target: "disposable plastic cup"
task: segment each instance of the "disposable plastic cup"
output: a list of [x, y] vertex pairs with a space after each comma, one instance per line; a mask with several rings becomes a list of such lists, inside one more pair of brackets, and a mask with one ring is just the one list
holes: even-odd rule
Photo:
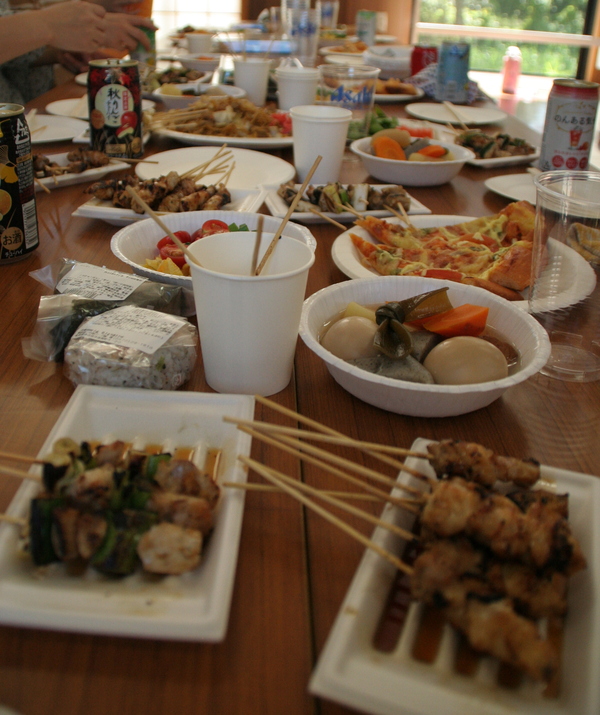
[[[301, 313], [309, 270], [314, 261], [314, 253], [303, 241], [285, 236], [281, 237], [259, 276], [250, 275], [256, 232], [235, 232], [208, 236], [191, 244], [190, 251], [203, 267], [198, 266], [189, 260], [206, 381], [214, 390], [223, 393], [271, 395], [285, 388], [291, 378]], [[259, 250], [258, 265], [270, 244], [274, 234], [263, 233]]]
[[340, 107], [316, 105], [291, 107], [294, 163], [299, 180], [303, 182], [319, 154], [323, 158], [312, 177], [312, 182], [316, 184], [334, 182], [338, 180], [344, 153], [348, 128], [352, 115], [352, 111]]
[[373, 111], [376, 82], [381, 70], [379, 68], [366, 65], [349, 66], [345, 65], [325, 65], [320, 66], [319, 102], [323, 104], [343, 107], [352, 111], [352, 119], [349, 131], [349, 139], [355, 139], [369, 135], [371, 116]]
[[266, 100], [269, 72], [271, 64], [270, 60], [258, 58], [234, 58], [234, 85], [247, 91], [247, 98], [253, 103], [258, 106], [263, 106]]
[[213, 37], [211, 33], [192, 32], [190, 33], [186, 33], [186, 40], [190, 54], [210, 53], [212, 46], [212, 39]]
[[600, 173], [584, 171], [550, 171], [537, 175], [534, 179], [537, 196], [529, 306], [530, 311], [548, 332], [551, 344], [551, 355], [541, 374], [561, 380], [576, 382], [588, 382], [600, 379], [600, 308], [592, 296], [596, 286], [600, 255]]
[[317, 89], [319, 81], [319, 72], [317, 68], [295, 67], [284, 67], [275, 69], [275, 76], [277, 81], [278, 91], [278, 104], [280, 109], [284, 111], [289, 111], [293, 106], [314, 104], [316, 97]]

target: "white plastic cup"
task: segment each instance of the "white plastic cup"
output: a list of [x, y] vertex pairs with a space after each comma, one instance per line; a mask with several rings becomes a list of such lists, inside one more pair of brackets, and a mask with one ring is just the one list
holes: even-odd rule
[[[281, 237], [259, 277], [250, 275], [256, 231], [209, 235], [190, 245], [190, 251], [203, 267], [190, 262], [191, 274], [206, 381], [214, 390], [223, 393], [271, 395], [285, 388], [291, 377], [300, 319], [309, 269], [314, 262], [314, 253], [303, 241], [286, 236]], [[274, 234], [262, 233], [258, 264], [270, 244]]]
[[315, 68], [297, 67], [280, 67], [275, 70], [275, 76], [277, 81], [278, 91], [278, 106], [283, 111], [289, 111], [293, 106], [314, 104], [319, 82], [319, 70]]
[[211, 53], [213, 35], [210, 33], [193, 32], [191, 33], [186, 33], [186, 38], [189, 52], [192, 54]]
[[269, 72], [271, 64], [269, 59], [251, 58], [249, 57], [245, 58], [234, 58], [234, 85], [246, 91], [248, 99], [257, 106], [263, 106], [266, 100]]
[[323, 158], [312, 177], [312, 182], [316, 184], [324, 184], [338, 180], [344, 153], [348, 128], [352, 115], [350, 110], [335, 106], [316, 105], [291, 107], [294, 162], [299, 180], [303, 182], [319, 154]]

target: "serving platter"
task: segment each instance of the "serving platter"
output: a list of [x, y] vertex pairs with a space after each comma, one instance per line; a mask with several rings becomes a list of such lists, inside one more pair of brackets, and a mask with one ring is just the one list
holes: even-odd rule
[[[221, 138], [221, 144], [227, 142], [227, 150], [231, 152], [231, 159], [235, 164], [232, 174], [227, 183], [228, 188], [250, 190], [262, 185], [274, 185], [278, 186], [293, 179], [296, 173], [293, 165], [278, 157], [246, 149], [231, 147], [227, 138]], [[144, 180], [166, 175], [170, 170], [183, 174], [208, 161], [215, 155], [216, 151], [211, 147], [190, 147], [171, 150], [155, 154], [151, 157], [155, 164], [145, 163], [138, 163], [135, 170], [140, 179]], [[212, 183], [215, 179], [209, 174], [201, 180], [206, 183]]]
[[31, 144], [34, 145], [58, 141], [64, 141], [71, 140], [80, 135], [85, 131], [89, 129], [89, 124], [78, 119], [70, 117], [61, 117], [53, 115], [43, 115], [37, 114], [32, 126], [30, 126], [31, 138]]
[[[40, 570], [35, 568], [29, 557], [19, 552], [18, 530], [11, 524], [0, 525], [0, 622], [8, 625], [132, 637], [195, 641], [221, 641], [226, 633], [235, 573], [244, 505], [243, 490], [224, 490], [212, 534], [200, 566], [195, 571], [179, 576], [149, 578], [140, 573], [121, 579], [106, 578], [90, 569], [82, 576], [68, 575], [60, 564]], [[223, 450], [219, 481], [246, 482], [246, 474], [237, 461], [237, 454], [249, 455], [251, 439], [223, 420], [224, 416], [252, 419], [255, 400], [250, 396], [226, 395], [88, 386], [78, 386], [41, 449], [39, 456], [47, 454], [57, 438], [68, 436], [78, 442], [85, 440], [111, 441], [121, 439], [141, 448], [148, 444], [160, 444], [167, 448], [192, 447], [199, 456], [209, 447]], [[27, 517], [31, 498], [38, 492], [39, 484], [24, 480], [6, 513], [18, 517]]]
[[[265, 198], [266, 205], [272, 215], [278, 217], [283, 218], [286, 214], [289, 208], [288, 204], [278, 195], [277, 191], [278, 187], [268, 191]], [[296, 211], [291, 215], [291, 220], [297, 221], [308, 224], [311, 223], [327, 223], [326, 219], [312, 212]], [[410, 208], [408, 214], [412, 215], [423, 214], [430, 214], [431, 210], [408, 193], [411, 200]], [[342, 223], [352, 222], [356, 219], [355, 215], [346, 211], [341, 213], [329, 212], [322, 212], [323, 215]], [[385, 217], [392, 215], [389, 211], [385, 210], [371, 210], [362, 212], [364, 216]], [[379, 190], [395, 185], [389, 184], [384, 184], [380, 185], [371, 185], [371, 187]], [[296, 191], [301, 188], [301, 184], [295, 184]], [[316, 205], [314, 209], [319, 209]]]
[[[100, 219], [112, 225], [122, 227], [148, 218], [147, 214], [139, 214], [130, 209], [115, 207], [109, 202], [93, 198], [81, 205], [72, 213], [73, 217]], [[266, 189], [232, 189], [230, 190], [232, 201], [223, 208], [229, 211], [254, 213], [259, 210], [263, 203], [267, 192]], [[163, 216], [173, 214], [159, 213]]]
[[[407, 113], [416, 118], [444, 124], [460, 125], [462, 123], [443, 104], [424, 102], [425, 103], [409, 104], [406, 107]], [[464, 118], [463, 123], [473, 126], [476, 126], [500, 122], [506, 118], [506, 113], [498, 109], [491, 107], [471, 107], [462, 105], [456, 108]]]
[[[596, 274], [586, 260], [571, 248], [550, 238], [549, 245], [549, 260], [556, 256], [564, 263], [565, 268], [558, 295], [553, 299], [561, 304], [555, 303], [556, 307], [565, 307], [573, 305], [587, 297], [593, 290], [596, 284]], [[332, 258], [337, 267], [348, 277], [354, 279], [372, 277], [380, 274], [362, 263], [361, 258], [350, 237], [351, 232], [375, 244], [373, 239], [367, 231], [359, 227], [353, 227], [339, 235], [333, 242], [331, 252]], [[429, 216], [416, 216], [410, 220], [418, 228], [428, 228], [456, 224], [471, 220], [475, 217], [452, 215], [431, 215]], [[512, 302], [512, 304], [528, 312], [528, 291], [522, 291], [523, 300]], [[385, 219], [390, 223], [401, 223], [398, 218]]]
[[173, 130], [162, 129], [153, 131], [156, 135], [173, 139], [183, 144], [194, 146], [203, 145], [221, 146], [224, 142], [230, 147], [256, 149], [279, 149], [293, 146], [293, 140], [291, 136], [281, 137], [267, 137], [263, 138], [241, 137], [230, 137], [207, 135], [192, 134]]
[[[354, 709], [378, 715], [461, 715], [467, 713], [494, 715], [596, 715], [600, 710], [600, 680], [597, 676], [597, 658], [600, 651], [600, 604], [596, 596], [600, 588], [600, 479], [588, 475], [542, 466], [541, 470], [545, 488], [569, 494], [569, 521], [587, 559], [588, 569], [574, 576], [569, 589], [568, 604], [569, 610], [564, 635], [560, 692], [557, 698], [546, 698], [538, 687], [526, 680], [517, 688], [501, 687], [495, 683], [496, 663], [490, 658], [484, 658], [473, 676], [458, 675], [453, 668], [457, 640], [453, 631], [446, 627], [436, 659], [430, 664], [416, 660], [411, 654], [421, 610], [420, 604], [410, 605], [404, 627], [396, 643], [383, 650], [375, 647], [374, 639], [388, 600], [396, 574], [396, 568], [373, 551], [367, 550], [360, 563], [311, 678], [309, 688], [313, 695], [330, 699]], [[405, 543], [399, 537], [379, 526], [371, 537], [376, 544], [395, 554], [401, 554]], [[412, 515], [389, 504], [383, 509], [382, 520], [410, 529]], [[407, 466], [431, 477], [436, 476], [427, 461], [411, 457], [406, 460]], [[422, 483], [402, 471], [397, 482], [422, 488]], [[417, 439], [410, 449], [424, 452], [429, 440]], [[400, 490], [396, 490], [398, 497], [406, 494]]]
[[[36, 191], [42, 191], [44, 186], [50, 189], [98, 180], [104, 176], [110, 173], [130, 168], [130, 164], [115, 160], [104, 166], [93, 168], [87, 170], [79, 173], [69, 173], [46, 177], [36, 179], [36, 183], [35, 187]], [[50, 155], [47, 157], [60, 166], [67, 166], [69, 162], [67, 158], [68, 152], [58, 154]]]
[[[480, 168], [489, 169], [499, 168], [529, 164], [539, 159], [541, 151], [539, 147], [535, 147], [535, 152], [528, 155], [518, 155], [502, 157], [488, 158], [476, 158], [468, 159], [466, 163]], [[439, 129], [439, 138], [449, 141], [454, 142], [456, 134], [445, 129]], [[531, 203], [535, 203], [534, 199]]]
[[535, 205], [536, 203], [536, 190], [533, 180], [533, 176], [529, 173], [522, 174], [500, 175], [486, 180], [484, 184], [488, 189], [512, 201], [526, 200]]

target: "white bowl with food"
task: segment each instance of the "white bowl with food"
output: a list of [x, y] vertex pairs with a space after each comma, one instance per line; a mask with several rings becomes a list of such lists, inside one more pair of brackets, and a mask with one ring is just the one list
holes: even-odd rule
[[[158, 271], [144, 266], [147, 259], [155, 259], [159, 254], [156, 243], [165, 236], [165, 232], [157, 225], [153, 219], [149, 218], [126, 226], [113, 235], [111, 242], [111, 249], [114, 255], [129, 266], [135, 273], [151, 280], [180, 286], [192, 290], [192, 279], [188, 276], [174, 275]], [[244, 224], [251, 230], [256, 230], [259, 214], [247, 212], [218, 210], [208, 211], [185, 212], [161, 216], [162, 221], [172, 231], [186, 231], [191, 234], [198, 230], [208, 221], [222, 221], [228, 225], [235, 224], [239, 227]], [[282, 234], [304, 242], [314, 251], [316, 247], [316, 241], [309, 229], [289, 221]], [[263, 231], [275, 233], [281, 223], [281, 219], [264, 215]]]
[[[332, 285], [314, 294], [305, 301], [300, 324], [300, 335], [308, 347], [325, 362], [330, 373], [339, 385], [363, 401], [386, 410], [404, 415], [424, 417], [443, 417], [463, 414], [485, 407], [502, 395], [505, 390], [524, 381], [536, 373], [545, 365], [550, 353], [550, 343], [546, 332], [535, 319], [509, 302], [477, 287], [433, 279], [409, 276], [390, 276], [361, 279]], [[470, 304], [489, 308], [487, 325], [519, 354], [517, 364], [510, 369], [507, 376], [492, 380], [467, 384], [428, 384], [383, 376], [367, 371], [330, 352], [321, 342], [324, 328], [353, 302], [366, 306], [379, 306], [391, 301], [399, 301], [448, 286], [447, 294], [453, 307]], [[465, 350], [466, 359], [471, 360], [475, 351]]]
[[475, 158], [474, 153], [470, 150], [448, 141], [440, 140], [431, 140], [432, 144], [439, 145], [448, 150], [454, 158], [435, 161], [421, 161], [390, 159], [374, 156], [370, 136], [351, 142], [350, 149], [361, 159], [364, 166], [370, 175], [384, 182], [398, 184], [405, 186], [434, 186], [446, 183], [454, 178], [459, 172], [467, 161]]
[[187, 69], [208, 72], [213, 72], [219, 65], [221, 57], [220, 53], [201, 52], [201, 54], [197, 53], [179, 56], [178, 61]]
[[381, 71], [379, 77], [383, 79], [394, 77], [398, 79], [404, 79], [410, 75], [411, 58], [413, 46], [387, 45], [377, 45], [368, 48], [363, 54], [364, 63], [368, 65], [378, 67]]
[[153, 99], [163, 102], [168, 109], [179, 109], [184, 108], [193, 103], [201, 96], [206, 95], [222, 96], [227, 95], [236, 98], [241, 98], [246, 96], [246, 91], [238, 87], [227, 85], [215, 85], [196, 82], [182, 84], [166, 84], [162, 85], [152, 93]]

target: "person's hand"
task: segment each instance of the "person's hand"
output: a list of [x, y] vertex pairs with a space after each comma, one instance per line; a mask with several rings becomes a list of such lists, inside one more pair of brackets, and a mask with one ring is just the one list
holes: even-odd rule
[[152, 30], [158, 29], [151, 20], [147, 18], [121, 13], [107, 13], [105, 17], [107, 25], [105, 46], [115, 50], [124, 51], [134, 51], [140, 42], [146, 50], [151, 50], [151, 44], [149, 39], [145, 33], [140, 28], [145, 27]]
[[[90, 0], [90, 1], [98, 4], [105, 8], [106, 12], [118, 13], [122, 13], [135, 14], [137, 13], [129, 11], [122, 8], [136, 4], [136, 0]], [[137, 4], [139, 4], [139, 0], [138, 0]]]
[[74, 74], [77, 74], [88, 71], [88, 65], [93, 56], [88, 53], [72, 53], [61, 50], [56, 50], [56, 61], [68, 70]]
[[51, 32], [51, 38], [48, 44], [59, 49], [71, 52], [87, 52], [96, 50], [105, 45], [107, 37], [106, 10], [99, 5], [78, 0], [57, 3], [40, 10], [39, 22], [44, 22]]

